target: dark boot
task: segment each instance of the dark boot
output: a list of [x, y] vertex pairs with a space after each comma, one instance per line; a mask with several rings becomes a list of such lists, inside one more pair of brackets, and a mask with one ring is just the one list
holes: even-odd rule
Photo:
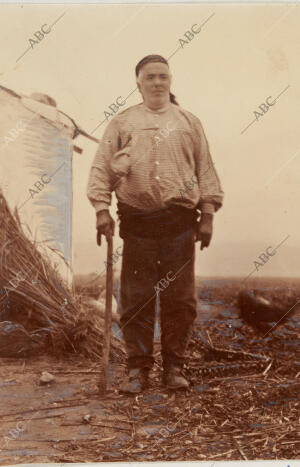
[[170, 365], [164, 369], [163, 378], [163, 384], [169, 388], [170, 389], [186, 389], [190, 386], [186, 378], [182, 375], [182, 371], [180, 367], [175, 365]]
[[134, 369], [130, 369], [128, 376], [122, 385], [119, 391], [123, 393], [132, 394], [138, 394], [148, 387], [148, 380], [149, 368], [136, 368]]

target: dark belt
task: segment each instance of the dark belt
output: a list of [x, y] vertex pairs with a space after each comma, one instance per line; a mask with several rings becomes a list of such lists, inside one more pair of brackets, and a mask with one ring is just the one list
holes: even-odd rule
[[118, 209], [117, 213], [120, 220], [120, 237], [123, 238], [129, 235], [133, 235], [146, 238], [159, 238], [177, 235], [191, 228], [196, 226], [198, 214], [196, 209], [190, 209], [177, 205], [173, 205], [166, 208], [150, 211], [142, 211], [120, 202], [118, 202]]

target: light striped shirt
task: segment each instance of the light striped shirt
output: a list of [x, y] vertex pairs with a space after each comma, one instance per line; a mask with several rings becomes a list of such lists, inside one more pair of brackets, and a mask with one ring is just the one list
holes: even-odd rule
[[111, 203], [111, 195], [114, 190], [118, 200], [137, 209], [148, 211], [165, 208], [175, 204], [192, 209], [197, 207], [203, 212], [214, 212], [221, 207], [223, 199], [223, 192], [210, 154], [208, 144], [200, 120], [191, 113], [172, 103], [168, 103], [165, 108], [155, 111], [148, 108], [145, 104], [141, 103], [125, 110], [113, 118], [107, 127], [97, 151], [90, 172], [87, 193], [89, 199], [97, 212], [104, 209], [108, 209]]

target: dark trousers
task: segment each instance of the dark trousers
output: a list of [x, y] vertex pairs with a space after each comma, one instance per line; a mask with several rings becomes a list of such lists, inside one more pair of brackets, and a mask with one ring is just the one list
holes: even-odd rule
[[128, 234], [124, 238], [121, 278], [121, 324], [127, 351], [129, 368], [150, 368], [153, 364], [153, 345], [156, 296], [159, 290], [160, 302], [161, 330], [162, 355], [164, 368], [173, 363], [181, 367], [184, 362], [184, 356], [196, 314], [196, 300], [194, 271], [195, 249], [195, 228], [191, 227], [183, 233], [172, 236], [157, 238], [143, 238]]

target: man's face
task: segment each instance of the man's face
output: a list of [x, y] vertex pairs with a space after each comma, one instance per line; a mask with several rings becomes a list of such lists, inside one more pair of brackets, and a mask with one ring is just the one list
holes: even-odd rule
[[171, 76], [169, 71], [169, 67], [165, 64], [160, 62], [155, 62], [151, 63], [148, 63], [142, 67], [139, 73], [137, 80], [137, 84], [146, 105], [151, 108], [158, 108], [164, 106], [169, 100], [169, 96], [171, 80]]

